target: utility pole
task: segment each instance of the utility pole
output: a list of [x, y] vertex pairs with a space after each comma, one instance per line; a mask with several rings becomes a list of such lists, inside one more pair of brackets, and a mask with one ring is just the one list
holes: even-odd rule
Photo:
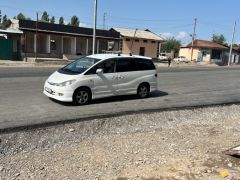
[[38, 45], [38, 21], [39, 21], [38, 17], [38, 13], [37, 11], [37, 15], [36, 28], [36, 39], [35, 44], [36, 42], [35, 47], [36, 47], [35, 52], [35, 59], [37, 59], [37, 55]]
[[94, 25], [93, 30], [93, 50], [92, 54], [94, 55], [95, 54], [95, 50], [96, 38], [96, 33], [97, 19], [97, 0], [94, 0], [94, 23], [93, 27]]
[[135, 40], [136, 34], [138, 30], [139, 29], [135, 29], [134, 36], [131, 43], [130, 52], [130, 56], [132, 56], [132, 52], [133, 44]]
[[196, 30], [197, 20], [195, 17], [194, 22], [194, 27], [192, 37], [192, 41], [191, 54], [191, 62], [193, 59], [193, 48], [196, 35]]
[[232, 53], [234, 40], [235, 38], [236, 26], [237, 22], [235, 21], [233, 28], [232, 41], [231, 43], [229, 56], [228, 65], [229, 67], [231, 65]]
[[107, 28], [106, 27], [106, 19], [107, 13], [105, 12], [103, 16], [103, 29]]

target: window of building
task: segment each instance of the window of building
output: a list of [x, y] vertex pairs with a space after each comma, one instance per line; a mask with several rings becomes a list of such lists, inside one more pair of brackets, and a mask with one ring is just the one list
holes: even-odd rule
[[139, 42], [139, 39], [135, 39], [135, 42]]
[[50, 44], [51, 50], [56, 50], [56, 44], [55, 40], [51, 39], [53, 40], [50, 40]]
[[152, 41], [153, 44], [157, 43], [155, 42], [157, 41]]
[[126, 41], [130, 41], [129, 37], [128, 39], [127, 37]]
[[144, 43], [148, 43], [148, 40], [143, 40]]
[[122, 51], [123, 47], [123, 41], [121, 40], [120, 39], [119, 46], [120, 51]]

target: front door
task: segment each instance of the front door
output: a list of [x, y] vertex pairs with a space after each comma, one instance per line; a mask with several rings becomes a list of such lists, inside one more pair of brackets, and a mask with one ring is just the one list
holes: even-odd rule
[[145, 56], [145, 47], [140, 47], [140, 50], [139, 53], [140, 51], [139, 55], [141, 56]]
[[[113, 96], [117, 94], [117, 86], [118, 82], [117, 80], [117, 76], [115, 72], [116, 66], [116, 60], [112, 59], [111, 60], [107, 60], [95, 66], [91, 69], [85, 75], [87, 76], [87, 80], [89, 80], [92, 87], [91, 87], [93, 95], [93, 98], [99, 98]], [[98, 69], [103, 69], [103, 73], [101, 74], [96, 74], [96, 70]]]

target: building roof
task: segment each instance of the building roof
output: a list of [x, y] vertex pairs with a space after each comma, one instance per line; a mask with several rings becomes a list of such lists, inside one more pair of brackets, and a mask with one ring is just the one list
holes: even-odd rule
[[19, 29], [7, 28], [6, 30], [0, 29], [0, 34], [22, 34], [24, 33], [20, 30]]
[[[121, 35], [121, 36], [125, 37], [134, 38], [134, 34], [135, 35], [135, 38], [143, 39], [147, 39], [159, 41], [164, 41], [164, 39], [158, 35], [154, 33], [147, 29], [148, 30], [137, 30], [137, 32], [135, 29], [118, 28], [113, 28], [110, 30], [113, 30], [120, 33]], [[135, 30], [136, 32], [136, 36], [135, 34]]]
[[[203, 40], [195, 40], [193, 44], [193, 47], [197, 47], [208, 48], [223, 49], [228, 49], [228, 47], [222, 45], [214, 42]], [[188, 48], [192, 47], [192, 42], [191, 42], [185, 46], [182, 47], [184, 48]]]
[[[93, 36], [93, 29], [91, 28], [82, 27], [78, 27], [66, 25], [55, 24], [43, 22], [38, 22], [38, 31], [41, 32], [55, 33], [58, 34], [75, 35], [91, 37]], [[113, 39], [118, 39], [120, 38], [120, 34], [119, 33], [106, 30], [103, 30], [97, 29], [96, 34], [97, 37]], [[21, 30], [36, 31], [36, 21], [26, 20], [19, 20], [19, 29]]]

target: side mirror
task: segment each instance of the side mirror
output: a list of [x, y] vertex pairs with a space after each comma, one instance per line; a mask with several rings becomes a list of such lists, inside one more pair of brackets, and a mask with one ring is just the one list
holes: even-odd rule
[[96, 73], [99, 75], [103, 74], [103, 69], [98, 69], [97, 68]]

